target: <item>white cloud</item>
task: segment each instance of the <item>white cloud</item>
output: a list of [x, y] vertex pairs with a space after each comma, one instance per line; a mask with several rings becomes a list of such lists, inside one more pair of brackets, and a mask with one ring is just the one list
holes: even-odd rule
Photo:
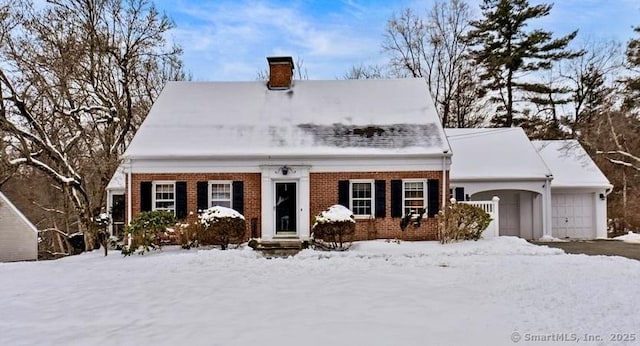
[[[197, 79], [236, 80], [249, 80], [254, 79], [257, 71], [266, 67], [265, 56], [289, 54], [302, 57], [310, 76], [327, 79], [331, 79], [342, 75], [352, 65], [378, 58], [382, 29], [389, 12], [387, 8], [368, 7], [352, 0], [344, 4], [345, 8], [329, 13], [309, 13], [301, 2], [288, 6], [261, 1], [215, 1], [197, 5], [189, 2], [183, 2], [176, 5], [165, 5], [165, 10], [176, 20], [177, 27], [172, 33], [176, 41], [183, 46], [185, 63]], [[312, 71], [311, 61], [320, 69]]]
[[[298, 0], [285, 2], [261, 0], [212, 0], [206, 1], [184, 0], [176, 2], [168, 0], [158, 0], [158, 6], [176, 20], [177, 27], [172, 33], [175, 40], [183, 46], [185, 66], [200, 80], [253, 80], [258, 70], [266, 69], [265, 57], [272, 55], [290, 55], [302, 57], [310, 78], [317, 79], [331, 79], [342, 76], [352, 65], [381, 64], [388, 60], [381, 52], [381, 44], [386, 22], [393, 13], [398, 13], [402, 8], [410, 7], [423, 14], [431, 5], [418, 0], [402, 0], [391, 2], [380, 0], [343, 0], [334, 2]], [[567, 34], [575, 29], [580, 28], [579, 37], [591, 36], [617, 39], [624, 42], [632, 35], [631, 25], [639, 25], [640, 4], [635, 0], [618, 0], [613, 4], [597, 0], [565, 0], [555, 2], [551, 15], [531, 24], [530, 28], [539, 27], [553, 31], [556, 37]], [[479, 4], [482, 0], [468, 0], [475, 14], [480, 15]], [[547, 2], [543, 0], [531, 0], [532, 4]]]

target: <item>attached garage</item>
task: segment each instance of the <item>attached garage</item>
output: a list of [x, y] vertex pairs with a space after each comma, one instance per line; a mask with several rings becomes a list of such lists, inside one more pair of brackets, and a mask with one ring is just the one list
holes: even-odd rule
[[537, 239], [542, 237], [546, 230], [551, 233], [551, 221], [549, 216], [551, 212], [550, 186], [551, 172], [521, 128], [502, 128], [496, 129], [479, 128], [475, 129], [445, 129], [453, 152], [451, 171], [451, 185], [457, 196], [464, 195], [465, 199], [476, 201], [489, 201], [495, 196], [499, 198], [499, 213], [498, 234], [502, 236], [516, 236], [527, 239]]
[[452, 189], [458, 199], [462, 196], [471, 200], [490, 200], [493, 195], [499, 197], [499, 234], [517, 236], [527, 239], [550, 237], [565, 239], [584, 239], [607, 238], [607, 196], [613, 187], [576, 140], [530, 141], [522, 129], [518, 128], [495, 129], [479, 128], [475, 129], [445, 129], [453, 154], [450, 175]]
[[606, 197], [611, 190], [612, 186], [579, 143], [575, 140], [556, 140], [552, 141], [532, 141], [540, 155], [551, 170], [554, 178], [551, 185], [552, 215], [552, 235], [557, 238], [566, 239], [585, 239], [606, 238], [607, 234], [606, 207], [607, 209]]

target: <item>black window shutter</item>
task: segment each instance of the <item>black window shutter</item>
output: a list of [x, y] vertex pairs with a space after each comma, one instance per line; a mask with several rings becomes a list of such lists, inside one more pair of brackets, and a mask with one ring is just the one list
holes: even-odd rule
[[434, 217], [439, 211], [439, 183], [438, 179], [428, 179], [427, 182], [427, 191], [428, 195], [427, 202], [428, 204], [427, 209], [427, 213], [428, 217]]
[[176, 207], [175, 211], [176, 219], [180, 220], [186, 218], [187, 214], [187, 182], [176, 182], [175, 186], [176, 198]]
[[350, 185], [348, 180], [342, 180], [338, 181], [338, 204], [345, 206], [346, 208], [350, 208], [349, 203], [349, 191]]
[[386, 217], [386, 180], [375, 180], [375, 217], [378, 218], [378, 217], [382, 218]]
[[152, 211], [152, 182], [148, 181], [140, 182], [140, 211], [143, 212]]
[[233, 181], [232, 186], [232, 203], [233, 209], [240, 213], [244, 215], [244, 186], [243, 181]]
[[402, 204], [402, 180], [391, 180], [391, 217], [403, 217]]
[[455, 190], [455, 199], [458, 201], [463, 201], [465, 200], [465, 196], [464, 189], [463, 187], [456, 187]]
[[209, 208], [208, 193], [208, 182], [206, 181], [200, 181], [198, 182], [197, 183], [197, 211], [201, 211], [205, 210]]

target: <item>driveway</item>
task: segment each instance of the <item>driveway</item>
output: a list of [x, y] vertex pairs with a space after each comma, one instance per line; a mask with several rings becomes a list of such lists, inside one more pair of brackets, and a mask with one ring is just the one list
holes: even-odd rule
[[598, 255], [619, 256], [626, 257], [631, 259], [640, 260], [640, 244], [630, 243], [626, 243], [622, 241], [614, 240], [592, 240], [590, 241], [579, 241], [557, 242], [545, 242], [533, 241], [531, 242], [537, 245], [546, 245], [550, 247], [563, 249], [566, 253], [577, 254]]

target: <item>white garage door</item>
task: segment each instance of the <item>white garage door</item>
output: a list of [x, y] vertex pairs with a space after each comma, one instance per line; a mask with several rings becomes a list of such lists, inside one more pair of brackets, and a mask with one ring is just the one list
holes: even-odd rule
[[592, 239], [596, 237], [594, 223], [594, 197], [592, 193], [552, 193], [552, 220], [553, 236], [559, 238], [571, 238]]

